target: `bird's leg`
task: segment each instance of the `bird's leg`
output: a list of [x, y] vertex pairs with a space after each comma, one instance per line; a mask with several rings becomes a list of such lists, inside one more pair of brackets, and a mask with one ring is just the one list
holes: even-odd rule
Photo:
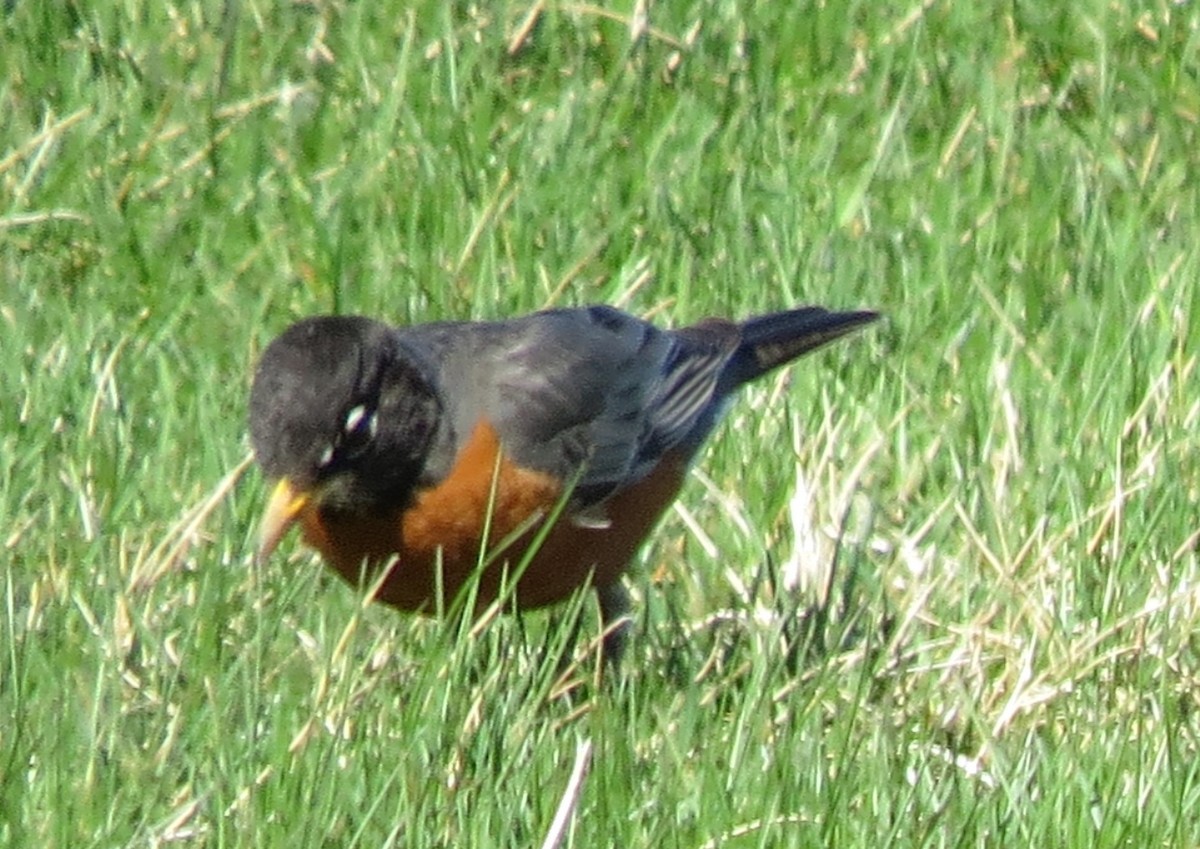
[[611, 583], [595, 588], [601, 614], [601, 623], [604, 630], [603, 650], [605, 663], [615, 669], [619, 666], [633, 622], [629, 616], [630, 604], [629, 594], [623, 582], [618, 579]]

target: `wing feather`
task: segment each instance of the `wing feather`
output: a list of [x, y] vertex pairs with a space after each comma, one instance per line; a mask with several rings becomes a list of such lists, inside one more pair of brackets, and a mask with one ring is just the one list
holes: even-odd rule
[[710, 409], [721, 371], [736, 346], [737, 326], [730, 324], [731, 333], [701, 334], [665, 331], [612, 307], [550, 310], [510, 321], [472, 325], [468, 335], [463, 324], [425, 325], [412, 329], [424, 335], [421, 348], [431, 350], [447, 396], [452, 427], [459, 434], [468, 434], [482, 415], [490, 418], [510, 455], [521, 464], [570, 478], [578, 475], [574, 500], [581, 509], [600, 503], [614, 491], [649, 474], [664, 452], [687, 437]]

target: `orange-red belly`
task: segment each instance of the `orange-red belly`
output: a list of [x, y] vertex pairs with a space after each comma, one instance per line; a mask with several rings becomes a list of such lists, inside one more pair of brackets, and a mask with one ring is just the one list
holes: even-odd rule
[[[521, 564], [541, 525], [553, 511], [563, 491], [559, 481], [543, 473], [522, 468], [504, 458], [496, 431], [487, 423], [479, 424], [443, 482], [421, 493], [399, 514], [373, 517], [335, 517], [310, 506], [301, 517], [304, 540], [320, 552], [328, 564], [353, 586], [372, 586], [379, 578], [379, 569], [391, 564], [376, 593], [376, 599], [405, 610], [431, 613], [439, 609], [438, 594], [448, 606], [479, 569], [478, 607], [493, 602], [504, 586], [507, 575]], [[585, 582], [601, 588], [616, 581], [679, 490], [686, 473], [686, 458], [667, 456], [649, 476], [612, 496], [604, 505], [603, 523], [580, 524], [564, 513], [559, 518], [518, 579], [514, 597], [518, 608], [537, 607], [563, 600]]]

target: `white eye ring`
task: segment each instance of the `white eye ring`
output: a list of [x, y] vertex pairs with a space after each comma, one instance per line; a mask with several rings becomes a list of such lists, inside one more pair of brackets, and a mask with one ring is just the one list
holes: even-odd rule
[[358, 433], [365, 421], [368, 438], [374, 439], [377, 431], [377, 413], [373, 409], [368, 413], [368, 408], [361, 404], [353, 407], [347, 412], [343, 426], [343, 432], [348, 435]]
[[366, 413], [366, 407], [360, 404], [355, 406], [348, 411], [345, 417], [343, 428], [346, 433], [350, 433], [356, 430]]
[[333, 458], [335, 453], [333, 445], [326, 445], [319, 458], [318, 459], [318, 467], [323, 468], [329, 465]]

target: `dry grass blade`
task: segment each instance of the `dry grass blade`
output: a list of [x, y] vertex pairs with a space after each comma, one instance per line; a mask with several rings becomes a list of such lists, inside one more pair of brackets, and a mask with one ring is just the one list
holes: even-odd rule
[[179, 563], [188, 549], [194, 543], [202, 525], [233, 488], [253, 462], [252, 455], [248, 454], [222, 478], [208, 495], [188, 510], [182, 518], [172, 526], [145, 559], [135, 564], [129, 582], [129, 590], [133, 592], [143, 590], [152, 585]]
[[0, 159], [0, 176], [8, 171], [18, 162], [32, 151], [39, 148], [44, 144], [55, 139], [63, 132], [92, 114], [92, 107], [84, 107], [60, 120], [54, 121], [48, 116], [41, 130], [2, 159]]
[[556, 849], [560, 845], [577, 807], [585, 779], [590, 765], [592, 753], [592, 742], [586, 738], [577, 745], [574, 764], [567, 786], [560, 801], [553, 820], [542, 845], [542, 849]]
[[545, 9], [545, 0], [537, 0], [529, 9], [509, 41], [507, 48], [507, 53], [510, 57], [516, 55], [525, 47]]

